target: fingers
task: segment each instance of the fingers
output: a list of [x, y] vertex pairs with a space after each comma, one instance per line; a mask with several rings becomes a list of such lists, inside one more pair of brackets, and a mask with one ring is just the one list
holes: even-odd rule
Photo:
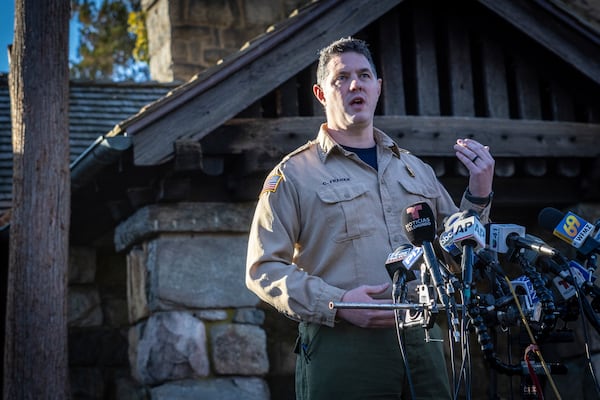
[[370, 294], [380, 294], [386, 291], [389, 287], [389, 283], [382, 283], [384, 284], [369, 286], [364, 286], [365, 290], [365, 293]]
[[384, 292], [389, 288], [390, 284], [388, 283], [385, 283], [377, 285], [363, 285], [356, 288], [350, 290], [346, 292], [342, 298], [342, 301], [349, 301], [364, 302], [373, 301], [372, 295], [380, 294]]
[[[458, 139], [454, 147], [456, 155], [467, 168], [471, 166], [475, 167], [479, 165], [482, 167], [489, 164], [493, 159], [490, 153], [488, 145], [487, 147], [472, 139]], [[483, 162], [483, 164], [479, 163]]]

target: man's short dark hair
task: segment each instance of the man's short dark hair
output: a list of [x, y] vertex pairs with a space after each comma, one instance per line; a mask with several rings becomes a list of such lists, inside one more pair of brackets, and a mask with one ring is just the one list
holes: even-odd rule
[[339, 54], [347, 52], [354, 52], [365, 56], [368, 61], [376, 78], [377, 75], [375, 65], [367, 43], [362, 40], [350, 37], [346, 37], [337, 40], [319, 51], [319, 61], [317, 69], [317, 84], [321, 85], [327, 74], [327, 66], [332, 57]]

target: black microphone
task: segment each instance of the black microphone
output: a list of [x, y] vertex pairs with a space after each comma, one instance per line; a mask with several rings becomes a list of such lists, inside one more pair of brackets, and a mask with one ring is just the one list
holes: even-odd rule
[[539, 239], [525, 234], [525, 227], [513, 224], [489, 224], [487, 229], [489, 229], [489, 243], [487, 247], [499, 253], [505, 253], [517, 249], [522, 249], [531, 250], [541, 255], [553, 257], [559, 255], [559, 252]]
[[478, 214], [475, 211], [469, 210], [464, 212], [461, 218], [454, 223], [453, 234], [453, 240], [456, 245], [462, 249], [461, 269], [463, 274], [463, 279], [465, 303], [469, 303], [471, 296], [471, 288], [473, 275], [474, 253], [474, 248], [481, 248], [485, 247], [485, 236], [486, 232], [484, 227], [480, 222]]
[[586, 256], [593, 252], [600, 254], [600, 228], [594, 236], [595, 226], [577, 215], [569, 211], [565, 214], [555, 208], [547, 207], [540, 211], [538, 218], [538, 222], [541, 227], [553, 233], [553, 235], [558, 237], [573, 247], [575, 247], [580, 254]]
[[448, 306], [448, 297], [444, 291], [442, 274], [434, 251], [432, 243], [435, 239], [436, 233], [436, 223], [434, 214], [427, 202], [421, 202], [410, 206], [405, 209], [402, 215], [402, 223], [405, 229], [408, 240], [415, 246], [420, 246], [423, 250], [423, 257], [427, 268], [431, 275], [431, 279], [439, 294], [442, 300], [442, 304], [446, 307]]
[[428, 203], [422, 202], [410, 206], [405, 209], [402, 215], [402, 223], [404, 226], [407, 237], [412, 244], [416, 246], [421, 246], [426, 243], [431, 244], [436, 235], [436, 226], [435, 217]]

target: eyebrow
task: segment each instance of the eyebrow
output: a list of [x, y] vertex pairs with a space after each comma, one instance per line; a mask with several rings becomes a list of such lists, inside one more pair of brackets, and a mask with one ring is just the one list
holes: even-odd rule
[[[372, 75], [374, 74], [370, 68], [361, 68], [356, 71], [360, 74], [366, 72]], [[350, 73], [349, 69], [343, 68], [336, 72], [336, 74], [346, 74]]]

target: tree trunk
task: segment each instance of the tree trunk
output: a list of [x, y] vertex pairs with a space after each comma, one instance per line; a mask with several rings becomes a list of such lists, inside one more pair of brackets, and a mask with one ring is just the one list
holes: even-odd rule
[[69, 89], [68, 53], [70, 5], [69, 0], [15, 0], [15, 31], [9, 78], [14, 159], [13, 170], [13, 215], [11, 219], [4, 368], [4, 399], [69, 399], [68, 378], [66, 295], [67, 291], [68, 243], [70, 216], [69, 126], [68, 119]]

